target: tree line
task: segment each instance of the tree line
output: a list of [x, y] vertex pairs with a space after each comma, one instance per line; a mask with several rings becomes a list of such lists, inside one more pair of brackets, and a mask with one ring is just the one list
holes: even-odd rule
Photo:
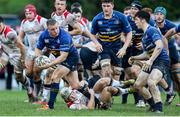
[[[37, 8], [38, 13], [43, 16], [49, 18], [51, 13], [54, 9], [53, 5], [54, 1], [55, 0], [0, 0], [0, 14], [15, 14], [19, 15], [22, 19], [24, 16], [24, 6], [29, 3], [34, 4]], [[167, 10], [167, 18], [171, 20], [178, 20], [180, 17], [180, 9], [179, 4], [180, 6], [180, 0], [140, 0], [142, 3], [143, 7], [149, 7], [153, 9], [157, 7], [158, 6], [162, 6], [166, 8]], [[69, 9], [71, 4], [74, 2], [78, 2], [82, 4], [83, 10], [83, 15], [87, 18], [91, 20], [97, 13], [101, 11], [101, 9], [100, 0], [66, 0], [68, 1], [68, 5], [67, 9]], [[115, 10], [122, 11], [123, 11], [124, 7], [128, 6], [134, 0], [114, 0], [115, 4]]]

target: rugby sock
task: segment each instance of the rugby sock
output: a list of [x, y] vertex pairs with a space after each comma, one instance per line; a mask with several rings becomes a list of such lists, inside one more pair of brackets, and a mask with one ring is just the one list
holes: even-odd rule
[[122, 102], [120, 103], [125, 104], [127, 103], [128, 93], [127, 94], [123, 94], [122, 97]]
[[139, 102], [140, 98], [139, 94], [136, 92], [133, 93], [134, 99], [135, 102], [133, 103], [137, 104]]
[[59, 83], [52, 83], [51, 85], [50, 98], [48, 104], [50, 109], [54, 109], [54, 103], [56, 99], [56, 97], [59, 91]]
[[153, 109], [155, 104], [153, 98], [152, 97], [146, 100], [149, 105], [150, 105]]
[[42, 81], [40, 80], [38, 81], [34, 81], [34, 87], [35, 95], [38, 96], [41, 89], [41, 87]]
[[49, 93], [50, 93], [51, 85], [44, 85], [42, 97], [42, 101], [47, 101]]
[[162, 102], [157, 102], [156, 104], [155, 102], [154, 109], [157, 110], [158, 110], [162, 112], [163, 108], [162, 106]]

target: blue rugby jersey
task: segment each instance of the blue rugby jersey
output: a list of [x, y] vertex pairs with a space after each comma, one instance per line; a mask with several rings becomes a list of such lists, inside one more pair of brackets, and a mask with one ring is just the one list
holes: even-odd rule
[[[155, 43], [155, 41], [160, 40], [162, 40], [162, 36], [160, 32], [155, 27], [149, 26], [148, 27], [146, 31], [143, 36], [142, 41], [144, 51], [145, 51], [151, 56], [156, 46]], [[167, 52], [165, 48], [163, 48], [161, 52], [157, 58], [155, 59], [158, 60], [164, 60], [168, 62], [170, 62]]]
[[[133, 17], [129, 16], [127, 17], [130, 24], [132, 28], [132, 39], [133, 45], [131, 46], [137, 46], [137, 44], [141, 42], [142, 38], [142, 37], [144, 33], [142, 29], [138, 29], [138, 28], [135, 23], [135, 21], [131, 18]], [[157, 27], [156, 23], [151, 17], [149, 23], [151, 26]]]
[[95, 35], [97, 34], [98, 39], [100, 43], [104, 46], [108, 47], [117, 46], [115, 45], [119, 46], [120, 40], [121, 32], [128, 33], [131, 31], [131, 27], [128, 21], [126, 16], [120, 12], [114, 10], [111, 19], [105, 19], [104, 17], [104, 13], [102, 12], [95, 16], [92, 22], [92, 26], [91, 33]]
[[[159, 26], [159, 28], [162, 34], [165, 35], [169, 29], [170, 30], [172, 28], [176, 27], [176, 25], [170, 21], [166, 19], [165, 19], [164, 23], [164, 27], [160, 28]], [[175, 42], [175, 39], [174, 39], [168, 42], [168, 44], [169, 48], [173, 47]]]
[[165, 19], [164, 23], [164, 27], [159, 27], [160, 30], [163, 35], [165, 35], [169, 29], [170, 30], [172, 28], [176, 27], [176, 25], [170, 21], [166, 19]]
[[58, 56], [60, 55], [60, 51], [68, 52], [69, 53], [68, 57], [73, 56], [71, 57], [76, 56], [77, 56], [77, 51], [73, 44], [72, 39], [72, 38], [69, 33], [68, 33], [62, 29], [60, 27], [59, 34], [56, 38], [55, 36], [55, 38], [51, 37], [47, 29], [41, 34], [37, 42], [37, 43], [36, 47], [41, 50], [45, 47], [47, 47], [48, 50], [57, 57]]

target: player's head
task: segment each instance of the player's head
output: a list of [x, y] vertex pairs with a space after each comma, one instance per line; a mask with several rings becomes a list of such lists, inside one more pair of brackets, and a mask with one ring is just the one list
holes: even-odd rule
[[103, 11], [105, 16], [108, 16], [112, 14], [114, 6], [114, 0], [101, 0], [102, 6]]
[[166, 19], [167, 12], [165, 8], [163, 7], [156, 7], [154, 11], [155, 17], [155, 19], [157, 23], [160, 23], [164, 22], [165, 17]]
[[53, 19], [49, 19], [46, 24], [47, 24], [47, 27], [48, 31], [52, 37], [57, 37], [59, 34], [59, 25], [57, 21]]
[[65, 87], [61, 89], [60, 93], [62, 98], [67, 101], [67, 99], [68, 101], [71, 94], [72, 90], [73, 89], [67, 88], [69, 87]]
[[76, 2], [72, 4], [71, 7], [71, 12], [72, 10], [72, 9], [77, 8], [78, 8], [82, 11], [80, 12], [83, 12], [81, 4], [78, 2]]
[[132, 7], [128, 6], [124, 8], [123, 11], [123, 12], [125, 16], [129, 16], [131, 13], [131, 8]]
[[30, 4], [29, 4], [25, 6], [24, 10], [26, 19], [31, 21], [35, 18], [37, 14], [36, 7], [34, 5]]
[[0, 32], [1, 34], [4, 28], [4, 21], [3, 17], [0, 16]]
[[82, 17], [82, 13], [80, 9], [78, 8], [73, 8], [71, 11], [71, 13], [75, 16], [77, 21], [80, 21]]
[[140, 1], [136, 0], [134, 0], [131, 4], [131, 16], [134, 17], [136, 13], [142, 9], [142, 5]]
[[135, 20], [136, 26], [141, 29], [143, 29], [141, 28], [145, 25], [144, 24], [149, 22], [150, 18], [150, 14], [148, 12], [142, 11], [138, 11], [135, 16]]
[[66, 1], [67, 2], [66, 0], [55, 0], [54, 5], [54, 6], [56, 10], [56, 12], [60, 13], [60, 14], [64, 12], [66, 9], [67, 5]]

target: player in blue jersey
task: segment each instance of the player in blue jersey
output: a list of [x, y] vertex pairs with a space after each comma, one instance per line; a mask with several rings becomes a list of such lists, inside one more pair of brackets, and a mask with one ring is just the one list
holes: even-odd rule
[[56, 98], [57, 94], [59, 90], [59, 85], [60, 79], [64, 78], [63, 77], [67, 80], [69, 84], [73, 89], [77, 89], [80, 87], [77, 73], [77, 68], [76, 70], [78, 59], [78, 55], [77, 51], [72, 42], [72, 38], [69, 33], [68, 33], [62, 29], [60, 29], [58, 24], [56, 20], [50, 19], [47, 22], [47, 27], [48, 29], [46, 30], [41, 34], [37, 43], [37, 46], [35, 50], [35, 54], [36, 56], [40, 56], [43, 48], [46, 47], [49, 52], [53, 54], [56, 58], [50, 63], [43, 66], [34, 66], [36, 67], [35, 70], [36, 71], [49, 68], [55, 66], [53, 65], [57, 65], [57, 67], [54, 71], [51, 77], [52, 82], [51, 84], [51, 88], [50, 97], [47, 108], [44, 108], [47, 109], [49, 108], [52, 109], [54, 108], [54, 102]]
[[[175, 39], [177, 37], [169, 39], [168, 44], [169, 54], [171, 62], [171, 67], [172, 77], [170, 73], [168, 78], [167, 76], [167, 81], [170, 87], [172, 83], [172, 80], [175, 81], [177, 81], [174, 79], [178, 79], [178, 73], [176, 72], [179, 67], [180, 69], [180, 65], [179, 63], [180, 59], [177, 49], [175, 45], [176, 42]], [[166, 16], [167, 12], [165, 8], [163, 7], [157, 7], [154, 11], [155, 16], [155, 20], [162, 34], [165, 35], [167, 31], [171, 29], [172, 28], [176, 27], [177, 26], [170, 21], [166, 19]], [[166, 104], [170, 104], [172, 101], [172, 100], [175, 96], [175, 94], [171, 95], [167, 95], [167, 97]]]
[[[157, 84], [163, 77], [168, 72], [169, 66], [169, 62], [170, 64], [169, 58], [167, 52], [163, 46], [162, 36], [160, 32], [156, 28], [149, 25], [148, 23], [150, 19], [150, 14], [144, 11], [139, 11], [135, 16], [135, 22], [138, 28], [142, 29], [144, 32], [144, 34], [142, 40], [143, 48], [144, 52], [142, 54], [135, 56], [130, 57], [129, 61], [130, 63], [136, 60], [145, 60], [141, 71], [134, 85], [134, 86], [143, 96], [145, 100], [149, 103], [152, 112], [160, 113], [163, 111], [162, 108], [162, 103], [159, 88], [158, 90]], [[146, 84], [148, 84], [149, 89], [148, 91], [145, 87]]]
[[[174, 28], [171, 29], [166, 33], [164, 37], [167, 39], [170, 39], [171, 36], [180, 32], [180, 24]], [[180, 81], [179, 70], [179, 66], [177, 70], [175, 70], [173, 71], [177, 74], [177, 78], [174, 79], [177, 91], [180, 96]], [[179, 104], [176, 105], [179, 106], [180, 106], [180, 102]]]
[[[100, 53], [99, 53], [101, 69], [102, 69], [102, 76], [104, 77], [108, 76], [112, 77], [116, 79], [119, 79], [119, 76], [121, 72], [120, 68], [121, 66], [121, 58], [126, 54], [126, 50], [129, 45], [131, 41], [132, 36], [131, 27], [128, 22], [126, 16], [120, 12], [113, 10], [114, 6], [113, 0], [101, 0], [101, 3], [103, 12], [102, 12], [95, 16], [92, 22], [92, 26], [91, 33], [95, 36], [97, 36], [98, 40], [102, 46], [103, 47], [103, 51]], [[123, 32], [126, 34], [125, 38], [125, 42], [123, 46], [122, 43], [120, 39], [121, 35], [122, 31]], [[112, 68], [111, 70], [111, 66], [112, 64]]]

